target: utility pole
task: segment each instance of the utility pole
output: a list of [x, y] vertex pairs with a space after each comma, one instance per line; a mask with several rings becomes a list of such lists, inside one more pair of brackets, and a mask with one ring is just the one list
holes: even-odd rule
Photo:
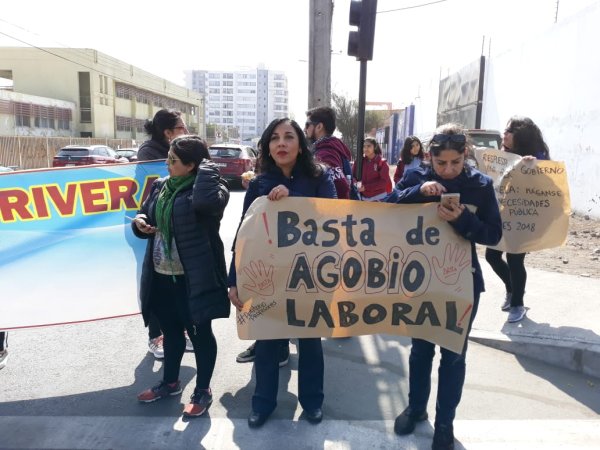
[[331, 31], [333, 8], [333, 4], [332, 0], [310, 0], [309, 15], [309, 32], [308, 91], [308, 108], [324, 106], [330, 106], [331, 102]]
[[374, 38], [377, 8], [377, 0], [352, 0], [350, 5], [349, 24], [357, 29], [349, 32], [348, 49], [348, 55], [355, 56], [360, 63], [359, 94], [358, 103], [357, 146], [357, 156], [355, 164], [357, 181], [362, 182], [362, 150], [364, 138], [366, 96], [367, 64], [373, 57]]

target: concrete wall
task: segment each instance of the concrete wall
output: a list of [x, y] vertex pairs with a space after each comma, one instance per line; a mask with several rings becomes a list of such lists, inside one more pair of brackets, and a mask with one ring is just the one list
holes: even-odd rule
[[[186, 114], [186, 123], [196, 129], [201, 135], [205, 135], [204, 102], [202, 95], [151, 74], [124, 62], [92, 49], [64, 48], [51, 48], [43, 49], [19, 47], [1, 47], [0, 52], [0, 71], [7, 73], [12, 71], [13, 90], [17, 92], [69, 101], [76, 105], [76, 111], [73, 117], [74, 126], [79, 131], [91, 131], [95, 137], [115, 137], [117, 133], [115, 129], [115, 94], [114, 83], [119, 82], [159, 94], [165, 97], [195, 106], [197, 112], [194, 116]], [[90, 72], [92, 123], [81, 123], [79, 115], [79, 87], [78, 72]], [[135, 105], [129, 108], [126, 118], [131, 116], [131, 110], [135, 110]], [[107, 78], [106, 86], [100, 81], [102, 77]], [[142, 107], [140, 114], [148, 111]], [[130, 101], [135, 104], [135, 98]]]
[[[34, 126], [34, 120], [31, 116], [31, 127], [16, 127], [14, 113], [0, 113], [0, 136], [12, 135], [27, 136], [75, 136], [74, 123], [71, 119], [69, 130], [53, 128], [38, 128]], [[6, 90], [0, 90], [0, 100], [27, 103], [37, 105], [58, 107], [71, 110], [74, 118], [76, 108], [75, 103], [71, 102], [36, 96], [19, 93]]]
[[594, 217], [600, 217], [600, 186], [597, 182], [600, 172], [600, 53], [597, 46], [600, 41], [600, 4], [596, 3], [567, 20], [554, 26], [545, 33], [502, 54], [491, 56], [487, 71], [483, 104], [482, 127], [503, 130], [508, 119], [513, 115], [523, 115], [531, 117], [541, 129], [549, 146], [552, 159], [565, 161], [568, 171], [572, 210], [582, 213], [587, 213]]
[[[565, 162], [567, 166], [572, 210], [600, 219], [600, 186], [596, 181], [600, 176], [600, 54], [597, 47], [600, 40], [600, 3], [595, 3], [574, 16], [550, 27], [547, 31], [504, 52], [489, 55], [485, 74], [482, 119], [482, 128], [504, 130], [508, 119], [514, 115], [529, 116], [539, 126], [550, 149], [551, 159]], [[427, 80], [429, 74], [424, 74], [424, 79], [415, 100], [415, 134], [422, 135], [435, 129], [439, 87], [439, 76]]]

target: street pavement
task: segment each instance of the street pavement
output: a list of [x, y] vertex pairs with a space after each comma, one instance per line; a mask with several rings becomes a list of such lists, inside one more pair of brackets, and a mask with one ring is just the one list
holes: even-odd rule
[[[430, 420], [418, 425], [415, 434], [403, 438], [393, 434], [393, 420], [407, 405], [409, 338], [385, 335], [323, 340], [326, 365], [324, 421], [315, 427], [303, 419], [297, 399], [297, 348], [292, 339], [290, 363], [280, 370], [279, 407], [262, 429], [250, 430], [246, 422], [255, 381], [251, 364], [237, 364], [234, 357], [250, 343], [237, 338], [234, 319], [214, 321], [214, 331], [220, 348], [212, 384], [214, 403], [206, 416], [187, 420], [180, 415], [194, 388], [195, 362], [192, 353], [185, 354], [180, 377], [185, 391], [180, 395], [150, 404], [139, 404], [134, 396], [160, 379], [162, 364], [147, 353], [146, 332], [138, 316], [93, 322], [10, 332], [10, 357], [7, 367], [0, 371], [0, 449], [264, 449], [429, 449], [431, 444], [437, 374], [434, 370], [432, 396], [428, 406]], [[598, 344], [598, 309], [593, 301], [600, 285], [594, 280], [530, 270], [525, 303], [530, 308], [527, 318], [519, 324], [505, 324], [506, 314], [498, 309], [504, 293], [499, 283], [483, 261], [488, 291], [482, 296], [467, 359], [467, 380], [455, 423], [456, 449], [600, 449], [600, 380], [597, 372], [588, 373], [597, 361], [584, 355], [584, 349]], [[229, 248], [238, 223], [243, 193], [235, 192], [223, 223], [224, 245]], [[548, 358], [566, 346], [575, 348], [572, 361]]]
[[499, 310], [505, 294], [503, 284], [481, 257], [487, 291], [481, 295], [479, 308], [471, 335], [473, 341], [516, 354], [534, 358], [591, 376], [600, 377], [600, 280], [528, 268], [527, 286], [524, 303], [528, 311], [525, 319], [520, 322], [511, 324], [506, 322], [507, 313]]

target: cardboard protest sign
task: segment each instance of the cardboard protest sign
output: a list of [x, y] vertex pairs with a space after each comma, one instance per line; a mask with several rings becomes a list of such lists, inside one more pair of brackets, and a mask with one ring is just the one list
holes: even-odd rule
[[499, 203], [503, 227], [503, 237], [499, 244], [493, 248], [511, 253], [522, 253], [560, 246], [564, 244], [567, 236], [570, 210], [570, 200], [566, 169], [563, 162], [539, 160], [526, 161], [517, 155], [493, 149], [475, 150], [475, 156], [480, 170], [492, 177]]
[[248, 210], [238, 233], [236, 244], [237, 287], [240, 299], [244, 302], [243, 310], [237, 313], [238, 333], [241, 339], [268, 339], [292, 337], [336, 337], [383, 333], [406, 335], [423, 338], [456, 352], [462, 351], [473, 305], [473, 284], [470, 243], [455, 233], [450, 225], [438, 218], [436, 204], [403, 205], [310, 198], [289, 198], [272, 202], [261, 196]]

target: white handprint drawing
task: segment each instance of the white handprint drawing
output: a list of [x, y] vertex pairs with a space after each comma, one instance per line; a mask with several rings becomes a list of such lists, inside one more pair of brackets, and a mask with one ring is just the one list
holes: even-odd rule
[[262, 296], [270, 296], [274, 294], [273, 273], [274, 269], [273, 265], [269, 265], [267, 270], [264, 261], [260, 260], [257, 262], [251, 261], [249, 265], [244, 267], [243, 269], [248, 278], [250, 279], [251, 283], [243, 284], [243, 287]]
[[452, 285], [456, 284], [463, 269], [469, 265], [469, 259], [466, 258], [467, 250], [459, 248], [459, 244], [455, 244], [452, 250], [452, 244], [447, 244], [444, 253], [444, 258], [441, 263], [436, 256], [432, 257], [434, 271], [438, 279], [443, 283], [448, 285]]

